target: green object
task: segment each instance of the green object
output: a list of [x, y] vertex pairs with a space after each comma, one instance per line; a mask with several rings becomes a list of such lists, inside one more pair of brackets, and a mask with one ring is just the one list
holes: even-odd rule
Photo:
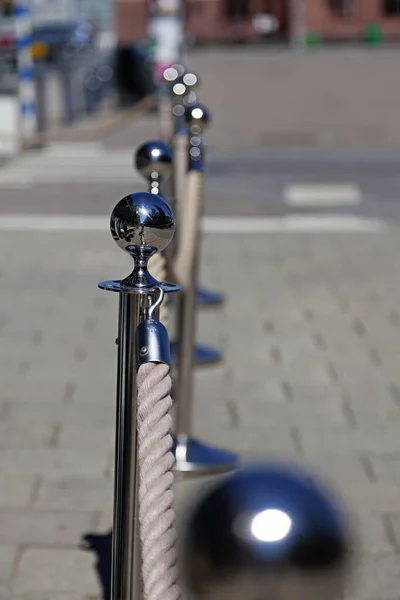
[[363, 34], [364, 40], [367, 44], [372, 45], [378, 45], [384, 42], [384, 35], [382, 29], [379, 24], [375, 23], [371, 23], [366, 25]]
[[315, 47], [321, 44], [321, 37], [317, 32], [309, 31], [305, 34], [304, 41], [304, 45], [307, 47]]
[[148, 53], [151, 59], [155, 58], [154, 57], [157, 44], [157, 42], [155, 38], [153, 37], [149, 37], [147, 43]]

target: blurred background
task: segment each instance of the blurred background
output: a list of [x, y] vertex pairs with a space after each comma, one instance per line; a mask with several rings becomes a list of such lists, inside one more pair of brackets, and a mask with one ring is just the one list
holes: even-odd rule
[[[93, 600], [103, 598], [104, 587], [97, 571], [107, 572], [112, 501], [115, 408], [117, 297], [97, 289], [98, 281], [126, 276], [131, 266], [110, 237], [108, 220], [115, 203], [128, 193], [147, 189], [147, 184], [132, 168], [132, 152], [146, 140], [160, 137], [154, 76], [158, 39], [153, 19], [165, 16], [165, 31], [171, 31], [171, 17], [183, 38], [185, 63], [199, 76], [198, 99], [209, 107], [213, 120], [207, 132], [206, 212], [203, 220], [202, 283], [226, 294], [226, 301], [218, 310], [199, 309], [198, 340], [220, 349], [224, 359], [214, 366], [196, 369], [196, 400], [193, 419], [194, 435], [247, 456], [264, 455], [307, 465], [334, 484], [352, 510], [361, 535], [362, 554], [352, 600], [398, 600], [400, 584], [400, 234], [400, 157], [399, 80], [400, 0], [191, 0], [153, 4], [140, 0], [35, 0], [22, 4], [1, 0], [0, 25], [0, 600]], [[178, 493], [178, 515], [195, 487], [204, 483], [200, 479]], [[81, 549], [82, 537], [89, 534], [97, 554]]]

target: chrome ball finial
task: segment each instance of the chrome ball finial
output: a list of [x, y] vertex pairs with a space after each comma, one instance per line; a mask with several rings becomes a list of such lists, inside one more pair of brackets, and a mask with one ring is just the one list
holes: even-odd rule
[[134, 163], [136, 168], [141, 175], [149, 181], [163, 179], [169, 176], [171, 172], [172, 158], [172, 151], [169, 145], [159, 140], [151, 140], [140, 146], [134, 158]]
[[199, 85], [199, 80], [197, 75], [192, 72], [187, 71], [178, 78], [178, 82], [183, 83], [188, 89], [192, 89]]
[[189, 517], [182, 553], [185, 582], [189, 590], [197, 599], [226, 600], [329, 600], [340, 598], [347, 581], [351, 544], [349, 530], [338, 505], [309, 477], [291, 468], [264, 464], [241, 469], [209, 490]]
[[163, 73], [163, 77], [164, 81], [170, 84], [172, 84], [176, 82], [185, 72], [183, 65], [179, 64], [174, 64], [169, 67], [165, 69]]
[[211, 119], [210, 114], [207, 108], [203, 105], [199, 103], [195, 103], [195, 104], [188, 106], [185, 111], [185, 120], [189, 127], [198, 126], [203, 130], [209, 123]]
[[175, 223], [172, 211], [167, 202], [160, 196], [146, 192], [139, 192], [127, 196], [118, 202], [112, 213], [110, 223], [111, 234], [119, 247], [134, 257], [145, 254], [149, 257], [157, 251], [161, 251], [171, 242], [175, 229]]
[[146, 192], [141, 192], [128, 195], [118, 202], [111, 215], [110, 222], [110, 228], [112, 236], [118, 246], [132, 257], [134, 262], [133, 270], [130, 275], [121, 280], [110, 280], [99, 283], [99, 288], [116, 292], [146, 294], [155, 292], [161, 287], [164, 292], [174, 292], [180, 290], [179, 286], [173, 283], [157, 281], [148, 271], [148, 262], [155, 253], [164, 250], [172, 240], [175, 229], [175, 223], [172, 211], [168, 203], [160, 196], [154, 193]]

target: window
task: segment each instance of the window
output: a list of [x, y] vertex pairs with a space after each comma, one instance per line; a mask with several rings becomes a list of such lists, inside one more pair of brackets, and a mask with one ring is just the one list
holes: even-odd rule
[[348, 18], [352, 16], [353, 12], [354, 4], [354, 0], [328, 0], [330, 9], [332, 13], [336, 16], [342, 18]]
[[400, 17], [400, 0], [384, 0], [383, 3], [383, 11], [386, 17], [387, 16], [395, 16]]
[[233, 20], [238, 19], [246, 19], [249, 15], [249, 11], [248, 0], [225, 0], [225, 13], [228, 18]]

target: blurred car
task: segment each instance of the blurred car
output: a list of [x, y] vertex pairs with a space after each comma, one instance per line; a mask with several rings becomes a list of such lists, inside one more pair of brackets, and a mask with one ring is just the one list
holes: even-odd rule
[[45, 60], [51, 62], [62, 62], [72, 58], [82, 51], [90, 51], [95, 48], [96, 38], [96, 31], [94, 26], [88, 22], [84, 21], [50, 21], [39, 24], [34, 27], [32, 39], [32, 53], [35, 60]]

